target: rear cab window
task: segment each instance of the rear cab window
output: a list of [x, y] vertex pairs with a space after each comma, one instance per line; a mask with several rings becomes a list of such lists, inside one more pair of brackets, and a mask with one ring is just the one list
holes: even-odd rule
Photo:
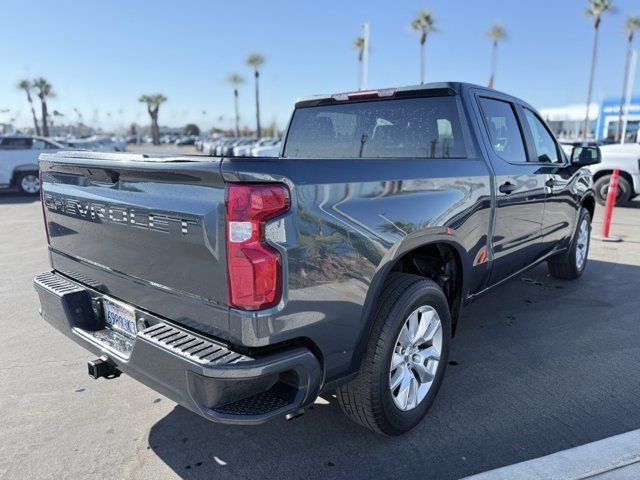
[[350, 102], [296, 108], [290, 124], [283, 156], [292, 158], [467, 158], [467, 154], [457, 97], [453, 95]]

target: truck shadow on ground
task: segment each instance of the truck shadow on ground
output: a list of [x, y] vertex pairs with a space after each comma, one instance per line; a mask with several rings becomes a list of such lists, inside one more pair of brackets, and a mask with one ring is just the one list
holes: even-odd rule
[[633, 208], [640, 209], [640, 199], [636, 199], [625, 203], [619, 206], [619, 207], [626, 208]]
[[[423, 478], [455, 478], [533, 458], [631, 430], [640, 428], [640, 370], [627, 366], [640, 364], [640, 302], [637, 289], [640, 279], [640, 266], [589, 260], [588, 269], [579, 281], [561, 281], [549, 277], [546, 265], [541, 265], [467, 307], [458, 335], [454, 339], [451, 357], [443, 387], [426, 419], [416, 429], [402, 437], [389, 438], [376, 435], [347, 420], [332, 397], [311, 407], [303, 417], [292, 421], [279, 420], [262, 426], [244, 427], [213, 424], [178, 406], [151, 428], [148, 447], [178, 475], [187, 478], [383, 478], [419, 474]], [[615, 305], [617, 316], [609, 316], [609, 309]]]

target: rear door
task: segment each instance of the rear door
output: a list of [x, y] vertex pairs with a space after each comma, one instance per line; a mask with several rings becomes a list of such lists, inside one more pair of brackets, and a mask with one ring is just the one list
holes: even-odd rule
[[480, 129], [495, 175], [496, 207], [494, 217], [492, 239], [493, 262], [490, 284], [495, 284], [533, 262], [542, 252], [541, 236], [545, 202], [545, 177], [540, 174], [538, 165], [530, 160], [523, 128], [518, 117], [519, 106], [508, 97], [497, 94], [488, 95], [483, 92], [476, 95], [478, 110], [481, 118]]

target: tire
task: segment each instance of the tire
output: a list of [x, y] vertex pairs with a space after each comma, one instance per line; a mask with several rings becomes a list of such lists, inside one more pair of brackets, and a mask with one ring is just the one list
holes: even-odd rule
[[16, 179], [16, 184], [20, 192], [27, 195], [38, 195], [40, 191], [40, 185], [39, 176], [38, 172], [25, 172], [19, 174]]
[[[582, 207], [568, 252], [563, 253], [548, 260], [548, 267], [551, 274], [555, 278], [571, 280], [576, 279], [581, 276], [585, 269], [587, 264], [589, 248], [591, 228], [591, 218], [589, 212]], [[586, 235], [584, 230], [586, 227]]]
[[[616, 205], [621, 205], [627, 203], [631, 200], [633, 193], [633, 189], [628, 180], [622, 176], [618, 176], [618, 188], [617, 192]], [[596, 201], [601, 205], [605, 205], [608, 190], [608, 186], [612, 175], [605, 175], [597, 179], [594, 184], [594, 188], [596, 195]]]
[[[358, 376], [350, 382], [337, 388], [337, 399], [343, 411], [355, 422], [377, 433], [393, 436], [407, 432], [418, 424], [426, 414], [434, 400], [442, 382], [448, 359], [451, 337], [451, 317], [447, 300], [442, 290], [435, 282], [416, 275], [392, 272], [383, 287], [362, 366]], [[425, 340], [430, 334], [433, 339], [405, 348], [404, 356], [399, 353], [402, 349], [400, 344], [410, 331], [404, 326], [410, 322], [410, 316], [419, 324], [413, 324], [422, 335], [415, 335]], [[391, 381], [397, 382], [399, 376], [408, 381], [400, 383], [392, 392]], [[418, 329], [424, 322], [428, 324], [426, 331]], [[439, 344], [440, 349], [438, 362], [435, 353]], [[414, 403], [410, 402], [412, 390], [415, 394]], [[392, 368], [392, 359], [398, 365], [396, 369]], [[427, 380], [422, 383], [420, 371]], [[441, 327], [437, 331], [437, 319]], [[407, 403], [404, 395], [407, 391]], [[408, 383], [409, 387], [401, 390]]]

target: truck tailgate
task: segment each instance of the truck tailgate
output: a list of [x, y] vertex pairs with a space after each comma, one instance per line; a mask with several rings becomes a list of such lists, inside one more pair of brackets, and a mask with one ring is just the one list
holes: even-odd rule
[[228, 311], [224, 231], [225, 211], [224, 182], [220, 173], [220, 161], [205, 157], [165, 157], [149, 158], [142, 155], [65, 152], [41, 156], [43, 207], [49, 238], [49, 249], [54, 269], [76, 280], [123, 301], [220, 338], [228, 338]]

